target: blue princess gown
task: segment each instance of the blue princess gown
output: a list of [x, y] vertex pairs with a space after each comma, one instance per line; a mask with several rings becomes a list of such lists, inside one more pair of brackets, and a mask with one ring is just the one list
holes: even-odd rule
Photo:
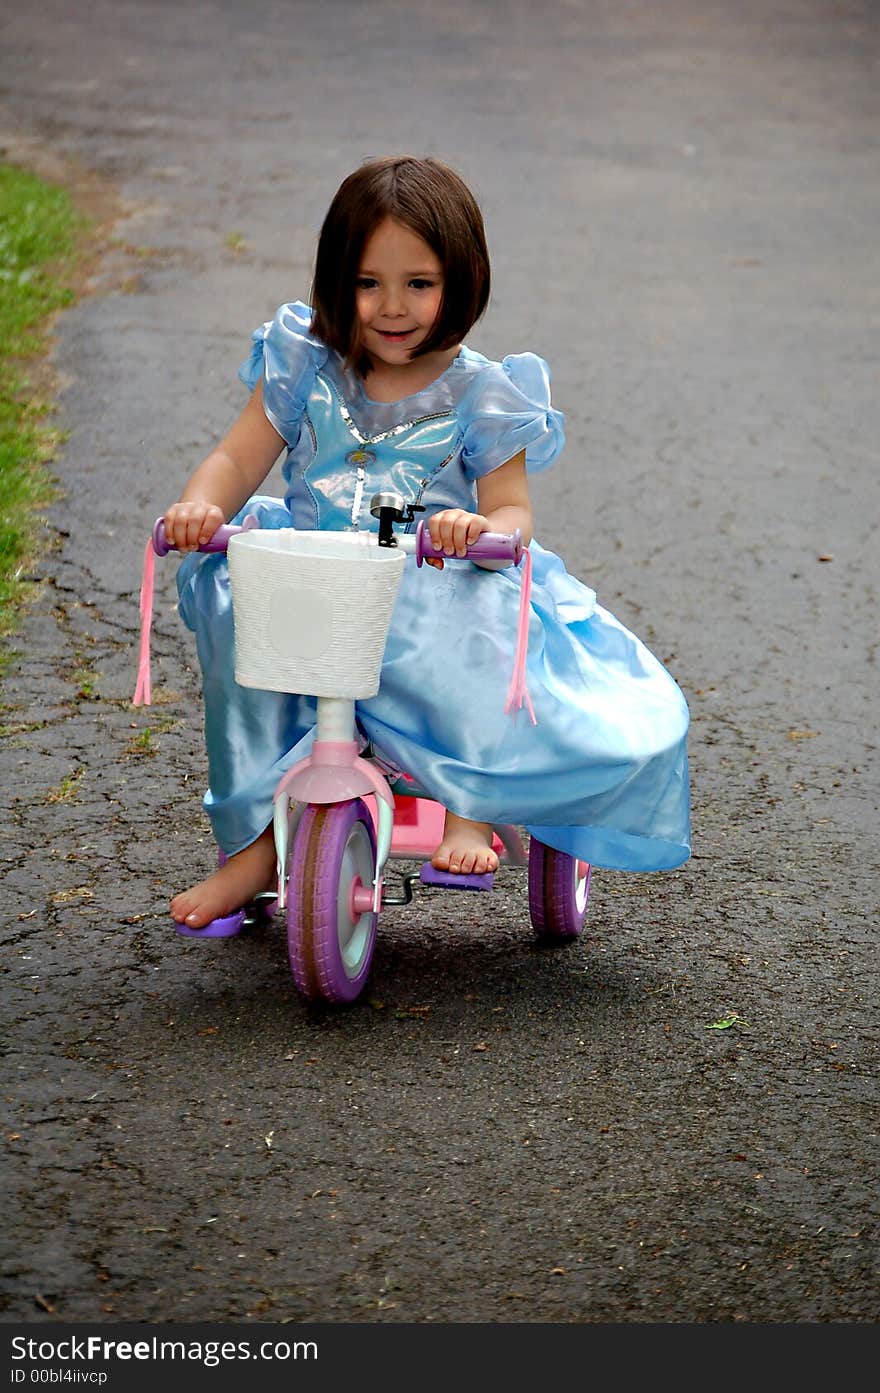
[[[487, 570], [463, 561], [421, 570], [407, 556], [376, 696], [356, 704], [359, 727], [384, 759], [411, 775], [433, 798], [463, 818], [519, 824], [548, 845], [600, 866], [643, 871], [676, 868], [689, 856], [689, 787], [686, 751], [688, 707], [675, 681], [641, 642], [596, 601], [595, 593], [567, 573], [560, 558], [531, 541], [532, 585], [526, 676], [537, 725], [522, 710], [515, 721], [503, 712], [514, 660], [522, 578], [520, 569]], [[476, 510], [476, 480], [524, 449], [530, 472], [549, 466], [563, 448], [562, 416], [550, 405], [549, 376], [544, 360], [528, 352], [493, 362], [464, 346], [445, 374], [424, 390], [396, 403], [373, 403], [334, 352], [310, 335], [309, 307], [295, 302], [254, 333], [252, 353], [239, 375], [251, 390], [262, 379], [265, 413], [287, 443], [284, 500], [257, 495], [240, 513], [255, 512], [263, 528], [377, 530], [368, 506], [374, 492], [389, 488], [431, 513], [450, 507]], [[314, 699], [243, 688], [233, 678], [233, 629], [226, 557], [191, 553], [178, 568], [179, 610], [196, 637], [202, 671], [210, 787], [203, 801], [219, 846], [230, 855], [250, 844], [271, 821], [273, 792], [282, 773], [307, 752], [313, 739]]]

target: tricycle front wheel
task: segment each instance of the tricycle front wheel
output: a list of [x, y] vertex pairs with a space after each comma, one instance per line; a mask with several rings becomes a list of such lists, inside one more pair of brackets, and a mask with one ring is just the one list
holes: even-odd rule
[[586, 915], [591, 871], [589, 864], [542, 843], [532, 836], [529, 847], [528, 880], [530, 916], [536, 934], [547, 941], [572, 939], [581, 933]]
[[307, 999], [321, 999], [338, 1004], [355, 1000], [365, 985], [370, 970], [376, 937], [377, 914], [360, 906], [374, 879], [376, 856], [375, 835], [369, 809], [360, 798], [336, 804], [307, 806], [299, 822], [289, 860], [287, 924], [289, 962], [298, 990]]

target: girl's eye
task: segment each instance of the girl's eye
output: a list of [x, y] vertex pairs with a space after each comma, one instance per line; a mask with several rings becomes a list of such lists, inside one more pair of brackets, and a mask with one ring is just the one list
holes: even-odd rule
[[374, 278], [366, 277], [358, 277], [356, 281], [356, 289], [372, 289], [376, 287], [377, 283]]
[[409, 282], [411, 287], [417, 290], [422, 290], [434, 288], [435, 281], [421, 278], [415, 278]]

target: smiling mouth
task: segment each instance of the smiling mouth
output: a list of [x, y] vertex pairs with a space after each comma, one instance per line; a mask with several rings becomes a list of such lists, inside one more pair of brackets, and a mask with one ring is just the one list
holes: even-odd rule
[[382, 338], [392, 342], [397, 342], [402, 341], [412, 335], [416, 331], [413, 329], [402, 331], [386, 331], [379, 329], [375, 330]]

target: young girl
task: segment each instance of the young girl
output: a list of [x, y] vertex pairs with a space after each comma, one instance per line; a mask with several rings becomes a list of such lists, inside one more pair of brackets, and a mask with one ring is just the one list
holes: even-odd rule
[[[252, 354], [239, 373], [251, 397], [227, 436], [202, 463], [164, 519], [169, 542], [188, 552], [178, 576], [181, 614], [195, 635], [202, 668], [210, 787], [204, 801], [225, 864], [171, 902], [173, 918], [195, 929], [235, 910], [275, 880], [271, 796], [283, 771], [304, 755], [315, 719], [314, 699], [242, 688], [234, 682], [232, 619], [226, 557], [195, 552], [223, 522], [255, 512], [263, 528], [377, 529], [368, 509], [373, 493], [388, 488], [424, 508], [432, 539], [451, 558], [484, 531], [522, 531], [533, 561], [526, 675], [535, 723], [504, 714], [519, 620], [521, 570], [436, 562], [434, 575], [418, 571], [407, 557], [376, 696], [357, 705], [359, 727], [384, 760], [406, 772], [449, 812], [433, 866], [451, 873], [482, 873], [497, 867], [490, 826], [493, 820], [523, 825], [545, 843], [591, 863], [632, 871], [675, 868], [689, 856], [689, 790], [686, 755], [687, 705], [666, 669], [532, 535], [527, 474], [551, 465], [563, 446], [562, 416], [551, 407], [547, 364], [530, 352], [490, 361], [461, 342], [488, 304], [490, 272], [481, 214], [468, 188], [454, 172], [432, 159], [394, 158], [369, 162], [346, 179], [335, 196], [319, 237], [311, 305], [286, 304], [253, 335]], [[284, 450], [285, 500], [253, 495]]]

